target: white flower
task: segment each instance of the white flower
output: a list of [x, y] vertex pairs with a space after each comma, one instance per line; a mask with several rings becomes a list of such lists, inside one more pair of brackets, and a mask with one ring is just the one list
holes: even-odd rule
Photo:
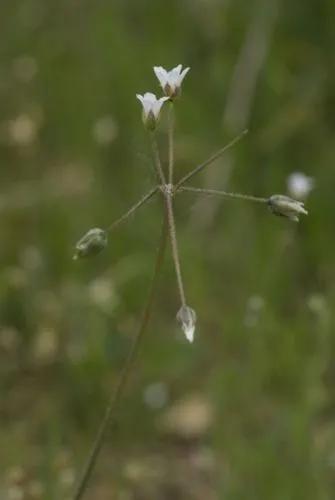
[[314, 186], [314, 179], [305, 175], [304, 173], [299, 172], [295, 172], [288, 176], [287, 182], [288, 190], [290, 195], [295, 198], [299, 199], [303, 199], [307, 197], [312, 190]]
[[297, 222], [299, 221], [299, 215], [303, 214], [307, 215], [308, 213], [304, 207], [304, 203], [283, 195], [272, 195], [268, 201], [268, 205], [273, 214], [280, 216], [286, 217], [291, 220]]
[[194, 339], [194, 335], [196, 319], [196, 315], [195, 311], [191, 308], [187, 306], [182, 306], [178, 312], [176, 318], [180, 325], [188, 341], [192, 343]]
[[171, 98], [173, 98], [179, 95], [182, 82], [184, 78], [188, 72], [190, 68], [188, 67], [183, 69], [181, 64], [169, 71], [160, 66], [156, 66], [153, 68], [156, 75], [165, 94]]
[[148, 129], [153, 130], [156, 126], [158, 122], [162, 106], [167, 99], [168, 101], [168, 97], [162, 97], [158, 99], [153, 93], [148, 92], [143, 95], [136, 94], [137, 99], [141, 102], [143, 107], [142, 116], [143, 122]]

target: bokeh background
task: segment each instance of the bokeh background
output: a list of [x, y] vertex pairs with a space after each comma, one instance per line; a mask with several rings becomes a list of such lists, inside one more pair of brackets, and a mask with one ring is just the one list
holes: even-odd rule
[[[168, 252], [150, 326], [118, 414], [118, 422], [106, 442], [86, 498], [93, 500], [218, 500], [324, 500], [334, 498], [335, 474], [334, 306], [335, 302], [334, 231], [335, 3], [331, 0], [288, 1], [284, 0], [108, 0], [2, 0], [0, 7], [0, 328], [0, 500], [70, 499], [72, 490], [126, 356], [140, 318], [150, 280], [160, 230], [161, 204], [155, 199], [113, 233], [107, 250], [93, 260], [72, 261], [75, 242], [91, 227], [108, 225], [145, 193], [155, 182], [136, 92], [160, 91], [151, 66], [191, 66], [177, 107], [176, 130], [176, 172], [181, 176], [247, 127], [250, 133], [231, 151], [195, 179], [193, 184], [263, 196], [287, 192], [288, 175], [298, 171], [314, 178], [314, 188], [305, 201], [310, 214], [298, 224], [271, 215], [262, 205], [184, 194], [176, 203], [179, 244], [188, 301], [198, 314], [195, 344], [187, 345], [174, 320], [179, 304], [171, 257]], [[163, 115], [159, 133], [162, 155], [166, 159], [166, 119]]]

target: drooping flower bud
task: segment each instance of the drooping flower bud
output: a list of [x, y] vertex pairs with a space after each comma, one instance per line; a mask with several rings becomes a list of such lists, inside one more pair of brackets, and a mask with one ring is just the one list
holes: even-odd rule
[[84, 258], [94, 256], [101, 252], [107, 245], [108, 240], [106, 231], [102, 229], [98, 228], [93, 228], [88, 231], [76, 244], [76, 251], [73, 257], [74, 261], [80, 258]]
[[293, 199], [284, 195], [272, 195], [268, 201], [268, 205], [273, 214], [285, 217], [293, 221], [298, 222], [301, 214], [307, 215], [308, 213], [304, 207], [304, 203]]
[[159, 67], [155, 66], [153, 69], [165, 94], [171, 99], [172, 99], [180, 95], [181, 91], [181, 86], [184, 78], [188, 72], [190, 68], [185, 68], [182, 71], [182, 66], [181, 64], [169, 71], [160, 66]]
[[193, 342], [194, 338], [195, 325], [196, 321], [196, 312], [191, 308], [187, 306], [182, 306], [177, 313], [176, 318], [182, 329], [186, 337], [189, 342]]

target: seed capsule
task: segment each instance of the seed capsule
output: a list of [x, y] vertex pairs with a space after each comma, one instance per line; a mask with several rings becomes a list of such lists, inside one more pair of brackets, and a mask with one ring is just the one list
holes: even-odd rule
[[195, 325], [196, 321], [196, 312], [191, 308], [187, 306], [182, 306], [179, 310], [177, 314], [176, 318], [182, 329], [186, 337], [189, 342], [193, 342], [194, 338]]
[[96, 255], [102, 251], [106, 247], [108, 242], [107, 233], [103, 229], [97, 228], [93, 228], [88, 231], [76, 244], [76, 250], [73, 259], [76, 260], [82, 258], [91, 257]]
[[298, 222], [301, 214], [307, 215], [308, 213], [304, 207], [304, 203], [283, 195], [272, 195], [268, 201], [268, 205], [273, 214], [285, 217], [293, 221]]

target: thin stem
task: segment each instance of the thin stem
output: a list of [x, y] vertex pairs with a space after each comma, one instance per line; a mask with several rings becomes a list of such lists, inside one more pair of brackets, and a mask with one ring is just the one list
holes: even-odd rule
[[85, 493], [99, 454], [101, 450], [106, 432], [115, 418], [115, 414], [116, 410], [132, 368], [133, 368], [140, 345], [147, 327], [151, 315], [159, 274], [165, 254], [167, 230], [166, 217], [164, 219], [156, 261], [147, 302], [139, 328], [130, 350], [118, 382], [108, 404], [107, 408], [89, 455], [81, 477], [78, 483], [77, 487], [73, 496], [73, 500], [78, 500], [82, 499]]
[[238, 193], [224, 192], [226, 191], [207, 189], [197, 188], [185, 186], [186, 187], [180, 187], [177, 191], [182, 191], [199, 193], [209, 195], [217, 195], [229, 198], [240, 199], [257, 202], [262, 203], [267, 203], [268, 199], [267, 198], [257, 197], [251, 195], [247, 195]]
[[209, 158], [201, 164], [199, 165], [187, 174], [176, 184], [175, 189], [176, 190], [191, 178], [206, 167], [212, 163], [218, 158], [223, 155], [226, 151], [232, 147], [244, 137], [249, 130], [245, 130], [230, 142], [222, 148], [215, 153]]
[[166, 184], [166, 181], [164, 173], [162, 167], [160, 159], [159, 151], [156, 138], [154, 132], [150, 132], [151, 141], [151, 145], [153, 158], [153, 162], [155, 167], [158, 178], [161, 184], [164, 185]]
[[169, 184], [173, 184], [173, 180], [174, 160], [174, 105], [172, 100], [171, 99], [169, 107], [168, 126], [168, 139], [169, 161], [169, 167], [168, 174]]
[[118, 219], [111, 224], [111, 225], [106, 228], [106, 231], [110, 231], [114, 229], [127, 219], [131, 215], [140, 207], [144, 204], [158, 191], [158, 187], [155, 187], [144, 196], [134, 205], [124, 214]]
[[170, 191], [165, 191], [164, 195], [165, 195], [167, 215], [168, 224], [170, 240], [172, 249], [172, 254], [174, 262], [179, 292], [182, 306], [186, 306], [185, 292], [184, 289], [181, 271], [179, 256], [177, 240], [175, 224], [174, 216], [172, 199], [172, 195]]

